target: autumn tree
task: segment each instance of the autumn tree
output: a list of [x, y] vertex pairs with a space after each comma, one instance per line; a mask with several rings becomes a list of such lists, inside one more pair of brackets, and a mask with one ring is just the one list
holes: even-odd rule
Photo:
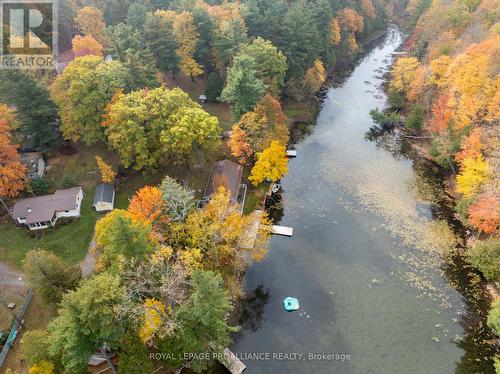
[[244, 162], [248, 161], [248, 157], [255, 152], [261, 152], [270, 145], [272, 140], [276, 140], [283, 144], [288, 143], [289, 135], [287, 124], [287, 116], [283, 113], [279, 101], [269, 95], [265, 95], [254, 108], [254, 110], [243, 115], [238, 123], [233, 126], [233, 130], [229, 144], [233, 155], [241, 158]]
[[111, 184], [114, 180], [117, 174], [117, 173], [113, 168], [112, 166], [105, 162], [101, 156], [97, 155], [95, 157], [98, 168], [101, 175], [101, 180], [103, 183], [107, 183]]
[[469, 223], [480, 232], [483, 232], [490, 235], [495, 233], [500, 225], [500, 201], [498, 197], [499, 196], [489, 195], [479, 197], [474, 205], [470, 206], [468, 210], [469, 216]]
[[253, 153], [253, 150], [251, 146], [247, 141], [247, 133], [237, 124], [232, 127], [231, 136], [228, 142], [229, 147], [233, 156], [237, 157], [242, 164], [246, 164]]
[[0, 104], [0, 121], [5, 122], [7, 123], [11, 131], [19, 129], [20, 125], [20, 124], [15, 108], [8, 106], [10, 105], [4, 104]]
[[194, 56], [199, 35], [193, 22], [193, 17], [190, 12], [184, 11], [176, 16], [173, 23], [173, 32], [179, 46], [176, 52], [180, 59], [179, 64], [179, 69], [185, 74], [193, 78], [202, 74], [203, 70], [201, 65], [195, 61]]
[[[355, 10], [351, 8], [342, 8], [338, 13], [336, 17], [340, 25], [340, 27], [347, 35], [346, 39], [348, 43], [347, 44], [351, 53], [357, 52], [358, 46], [356, 40], [356, 34], [363, 32], [364, 28], [364, 20], [362, 16]], [[371, 8], [366, 11], [370, 12]]]
[[498, 88], [500, 85], [500, 78], [497, 74], [493, 72], [492, 67], [499, 51], [500, 35], [488, 38], [480, 43], [471, 45], [461, 54], [455, 57], [448, 69], [447, 76], [448, 74], [447, 83], [450, 88], [450, 105], [453, 109], [454, 126], [458, 129], [464, 128], [473, 123], [480, 120], [493, 121], [500, 118], [498, 112], [500, 97], [498, 93]]
[[376, 14], [374, 6], [371, 0], [362, 0], [361, 2], [363, 14], [367, 17], [370, 18], [375, 18], [376, 16]]
[[83, 56], [88, 55], [102, 56], [103, 46], [98, 42], [91, 36], [84, 36], [76, 35], [72, 41], [73, 52], [75, 57], [79, 57]]
[[0, 199], [3, 203], [3, 198], [14, 197], [25, 187], [25, 177], [26, 167], [21, 164], [19, 155], [17, 151], [17, 146], [12, 144], [11, 127], [9, 123], [5, 120], [0, 120]]
[[482, 184], [486, 181], [489, 176], [489, 170], [490, 170], [488, 162], [481, 156], [473, 158], [466, 158], [462, 161], [460, 174], [456, 178], [456, 191], [466, 197], [472, 197], [478, 192]]
[[80, 139], [89, 144], [104, 140], [104, 130], [101, 126], [102, 117], [106, 106], [116, 92], [125, 86], [127, 74], [121, 63], [117, 61], [104, 63], [102, 57], [94, 56], [83, 56], [75, 59], [68, 65], [62, 74], [57, 77], [52, 87], [53, 100], [59, 105], [62, 122], [61, 130], [65, 139], [76, 141]]
[[29, 368], [29, 374], [53, 374], [55, 368], [54, 364], [48, 361], [40, 361], [40, 362], [34, 365]]
[[441, 87], [446, 84], [446, 73], [450, 64], [452, 60], [450, 56], [446, 55], [442, 55], [430, 61], [429, 67], [430, 71], [430, 75], [428, 79], [428, 83], [436, 85], [437, 87]]
[[127, 167], [133, 166], [136, 171], [158, 166], [170, 156], [186, 159], [193, 155], [195, 150], [210, 152], [218, 142], [218, 137], [221, 131], [217, 118], [202, 110], [198, 104], [192, 101], [186, 93], [177, 88], [168, 91], [164, 86], [156, 89], [136, 91], [126, 95], [118, 94], [108, 106], [103, 124], [106, 129], [109, 145], [117, 151], [120, 157], [121, 164]]
[[429, 130], [434, 134], [442, 134], [446, 132], [449, 128], [453, 113], [452, 109], [448, 105], [449, 97], [446, 95], [440, 95], [435, 103], [432, 108], [432, 118], [429, 124]]
[[332, 17], [331, 28], [331, 33], [330, 40], [333, 45], [339, 45], [341, 41], [341, 33], [340, 24], [337, 18], [335, 16], [333, 19]]
[[121, 302], [123, 295], [123, 290], [118, 276], [104, 272], [85, 279], [75, 291], [70, 291], [64, 295], [59, 308], [57, 317], [49, 323], [48, 329], [49, 333], [49, 353], [54, 356], [59, 356], [65, 369], [69, 372], [77, 373], [85, 369], [89, 358], [97, 349], [107, 357], [106, 348], [116, 349], [118, 341], [122, 332], [122, 326], [119, 322], [116, 315], [116, 307]]
[[78, 10], [74, 21], [78, 29], [86, 36], [91, 36], [102, 45], [106, 45], [106, 39], [104, 31], [106, 26], [103, 17], [102, 12], [98, 9], [92, 6], [87, 6]]
[[162, 197], [162, 191], [159, 187], [145, 186], [136, 192], [130, 201], [128, 211], [134, 219], [146, 222], [147, 223], [151, 223], [157, 219], [162, 214], [165, 204]]
[[72, 266], [68, 264], [52, 252], [43, 250], [31, 250], [26, 256], [24, 263], [24, 270], [28, 282], [34, 289], [41, 293], [45, 300], [55, 303], [60, 301], [64, 293], [77, 287], [82, 275], [81, 270], [79, 266]]
[[461, 143], [460, 152], [455, 155], [455, 161], [460, 162], [466, 158], [474, 158], [480, 156], [485, 147], [482, 140], [483, 133], [481, 127], [476, 127], [471, 131], [469, 135], [463, 138]]
[[401, 91], [407, 96], [412, 82], [414, 80], [417, 69], [419, 66], [419, 62], [417, 58], [413, 57], [405, 57], [403, 58], [399, 58], [395, 63], [393, 68], [391, 72], [391, 78], [390, 85], [391, 89]]
[[252, 169], [251, 175], [249, 179], [255, 186], [265, 180], [277, 181], [280, 180], [287, 171], [287, 166], [288, 160], [286, 156], [286, 147], [277, 141], [272, 141], [269, 147], [257, 155], [257, 160], [254, 167]]
[[288, 91], [297, 101], [301, 101], [305, 98], [309, 98], [313, 97], [316, 92], [321, 88], [326, 79], [326, 73], [325, 69], [321, 60], [318, 59], [314, 61], [313, 66], [312, 66], [306, 70], [304, 77], [296, 78], [291, 78], [288, 83]]
[[227, 82], [221, 94], [221, 100], [231, 104], [231, 112], [235, 118], [239, 118], [243, 114], [251, 110], [265, 92], [266, 86], [261, 79], [258, 79], [256, 63], [253, 57], [243, 54], [237, 56], [234, 60], [233, 65], [228, 69]]
[[95, 238], [97, 246], [102, 250], [102, 254], [99, 258], [99, 264], [101, 268], [120, 267], [119, 260], [134, 258], [140, 259], [153, 251], [154, 246], [150, 237], [151, 227], [144, 222], [134, 219], [129, 212], [119, 209], [115, 209], [102, 218], [96, 223], [95, 230]]

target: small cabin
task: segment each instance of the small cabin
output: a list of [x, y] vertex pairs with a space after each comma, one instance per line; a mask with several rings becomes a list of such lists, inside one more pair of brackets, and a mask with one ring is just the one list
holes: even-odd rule
[[106, 211], [110, 211], [114, 209], [114, 205], [115, 193], [114, 186], [111, 184], [102, 183], [96, 187], [93, 200], [93, 207], [97, 212]]

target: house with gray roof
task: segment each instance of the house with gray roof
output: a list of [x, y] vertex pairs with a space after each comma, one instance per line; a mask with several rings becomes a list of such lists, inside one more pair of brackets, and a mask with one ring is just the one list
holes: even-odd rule
[[93, 206], [95, 210], [99, 212], [104, 211], [109, 211], [113, 210], [114, 206], [115, 193], [114, 186], [111, 184], [102, 183], [96, 187], [93, 200]]
[[81, 205], [83, 198], [83, 190], [81, 186], [71, 188], [62, 190], [56, 190], [54, 194], [40, 196], [18, 200], [11, 209], [11, 217], [19, 224], [26, 225], [31, 230], [44, 229], [55, 225], [58, 219], [65, 217], [80, 217]]

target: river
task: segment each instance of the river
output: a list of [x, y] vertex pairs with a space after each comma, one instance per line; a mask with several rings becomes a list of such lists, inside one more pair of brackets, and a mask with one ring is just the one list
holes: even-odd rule
[[[363, 57], [350, 76], [338, 87], [330, 88], [311, 134], [297, 144], [297, 158], [290, 160], [288, 172], [282, 183], [282, 216], [280, 224], [294, 228], [293, 238], [272, 236], [267, 258], [251, 266], [246, 275], [245, 284], [249, 297], [240, 332], [231, 347], [232, 351], [242, 356], [254, 354], [244, 361], [248, 373], [435, 373], [469, 372], [463, 361], [469, 350], [479, 351], [475, 357], [481, 357], [480, 349], [468, 347], [469, 334], [464, 322], [470, 311], [465, 298], [451, 285], [442, 254], [456, 243], [446, 223], [435, 220], [431, 204], [419, 197], [414, 162], [400, 153], [395, 141], [386, 138], [384, 142], [367, 140], [365, 134], [373, 124], [369, 115], [370, 109], [386, 107], [386, 97], [382, 89], [383, 75], [390, 67], [394, 52], [401, 43], [401, 35], [397, 29], [390, 29], [385, 39]], [[300, 304], [299, 312], [287, 313], [282, 309], [282, 300], [288, 296], [298, 297]], [[308, 356], [314, 353], [337, 353], [345, 356]], [[489, 372], [492, 367], [479, 363], [482, 372]], [[288, 357], [284, 353], [303, 354]]]

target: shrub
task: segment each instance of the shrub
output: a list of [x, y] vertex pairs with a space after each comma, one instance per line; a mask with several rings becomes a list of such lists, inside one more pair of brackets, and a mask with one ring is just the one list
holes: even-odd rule
[[491, 238], [478, 243], [467, 251], [467, 256], [472, 265], [480, 270], [484, 277], [490, 281], [498, 279], [500, 272], [499, 268], [500, 256], [500, 238]]
[[398, 111], [402, 109], [405, 105], [405, 97], [403, 93], [400, 91], [394, 90], [392, 91], [391, 91], [388, 97], [388, 101], [391, 108]]
[[370, 111], [370, 115], [374, 122], [384, 128], [392, 128], [396, 126], [400, 123], [400, 118], [398, 114], [394, 112], [392, 112], [386, 113], [381, 111], [377, 108], [378, 109], [372, 110]]
[[35, 195], [40, 195], [47, 194], [51, 185], [51, 183], [44, 177], [36, 177], [38, 178], [34, 178], [31, 182], [31, 186], [32, 190]]
[[412, 108], [412, 109], [410, 113], [406, 122], [406, 127], [412, 130], [420, 130], [422, 126], [424, 118], [424, 112], [422, 108], [417, 105]]
[[498, 335], [500, 335], [500, 299], [497, 299], [492, 303], [491, 308], [488, 314], [487, 325]]
[[75, 186], [75, 184], [74, 180], [69, 176], [67, 175], [63, 177], [60, 184], [62, 188], [70, 188]]
[[28, 365], [28, 366], [32, 366], [37, 364], [42, 361], [48, 360], [49, 356], [48, 351], [48, 343], [47, 341], [48, 335], [47, 331], [43, 330], [29, 330], [24, 333], [20, 343], [21, 351], [21, 355]]
[[461, 197], [456, 203], [455, 208], [456, 216], [462, 223], [463, 224], [467, 226], [469, 225], [468, 220], [469, 214], [468, 210], [471, 205], [475, 202], [475, 198], [469, 198]]

